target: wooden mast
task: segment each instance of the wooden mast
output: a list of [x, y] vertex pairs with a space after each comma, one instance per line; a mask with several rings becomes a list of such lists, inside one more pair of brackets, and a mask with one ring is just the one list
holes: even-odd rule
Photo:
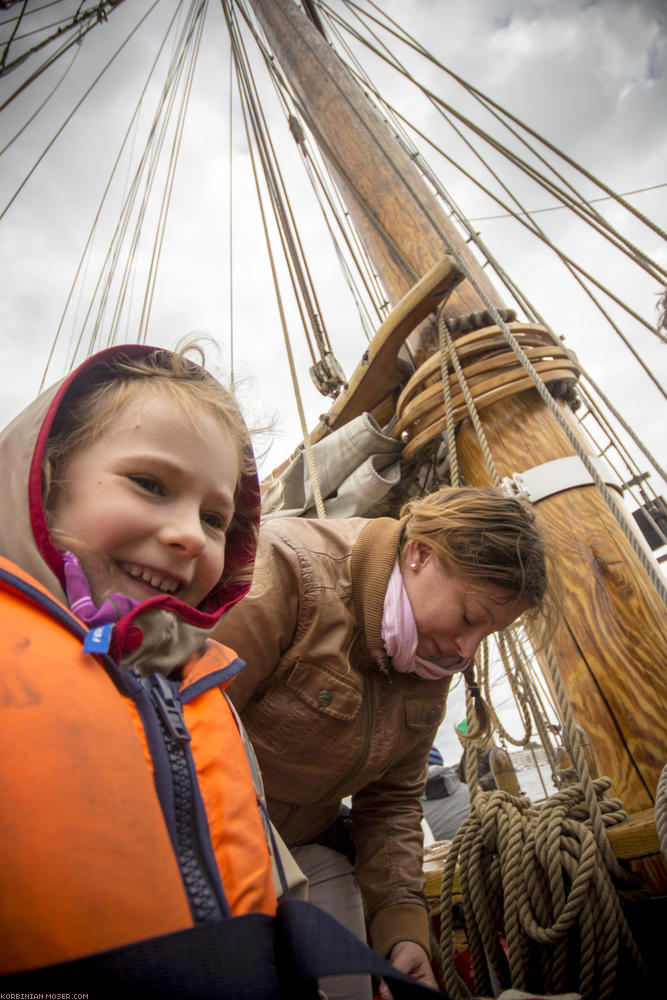
[[[593, 745], [601, 773], [609, 775], [628, 812], [633, 813], [652, 807], [659, 775], [667, 757], [667, 617], [665, 607], [638, 558], [595, 486], [584, 486], [558, 493], [540, 502], [538, 508], [552, 539], [563, 608], [553, 647], [576, 721], [583, 726]], [[420, 279], [446, 256], [448, 240], [464, 258], [495, 306], [502, 309], [502, 300], [468, 250], [403, 149], [315, 27], [291, 0], [250, 0], [275, 54], [299, 99], [303, 115], [335, 175], [344, 200], [394, 306], [412, 285], [411, 269]], [[501, 478], [574, 453], [560, 426], [533, 388], [484, 408], [480, 415]], [[488, 486], [489, 479], [474, 431], [466, 418], [458, 434], [459, 461], [467, 483]], [[468, 281], [462, 281], [449, 296], [444, 311], [450, 319], [486, 308]], [[410, 350], [417, 366], [438, 345], [432, 328], [409, 336]], [[576, 430], [570, 411], [563, 405], [563, 412]]]

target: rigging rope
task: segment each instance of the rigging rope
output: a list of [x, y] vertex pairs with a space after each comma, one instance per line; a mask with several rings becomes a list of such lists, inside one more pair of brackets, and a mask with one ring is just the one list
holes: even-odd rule
[[[124, 150], [142, 105], [143, 100], [177, 16], [178, 8], [173, 13], [157, 51], [127, 128], [107, 181], [94, 219], [92, 224], [63, 308], [51, 345], [39, 388], [40, 393], [44, 386], [48, 372], [72, 297], [90, 248], [103, 208], [108, 196]], [[70, 367], [74, 365], [86, 322], [92, 308], [92, 301], [83, 325], [79, 339], [71, 358]], [[133, 35], [160, 0], [156, 1], [133, 30]], [[149, 137], [149, 144], [157, 130], [155, 121]], [[122, 45], [116, 52], [105, 68], [106, 69], [117, 56], [123, 47]], [[125, 212], [129, 203], [126, 197], [121, 213]], [[144, 157], [137, 171], [143, 169]], [[92, 296], [96, 295], [99, 281]], [[118, 232], [118, 227], [113, 238], [114, 240]], [[99, 278], [101, 282], [102, 273]]]
[[[455, 972], [453, 952], [452, 898], [454, 874], [458, 865], [468, 941], [472, 957], [476, 993], [491, 993], [489, 965], [502, 985], [559, 992], [574, 985], [585, 998], [605, 1000], [613, 991], [621, 942], [639, 970], [643, 964], [610, 877], [624, 885], [631, 881], [614, 856], [604, 830], [611, 804], [600, 805], [599, 796], [611, 786], [609, 779], [592, 780], [554, 656], [547, 642], [543, 650], [581, 786], [571, 787], [549, 798], [538, 812], [504, 792], [482, 793], [478, 786], [476, 743], [467, 744], [466, 776], [471, 798], [471, 812], [455, 837], [445, 863], [441, 891], [441, 951], [446, 988], [455, 997], [470, 995]], [[450, 359], [459, 380], [490, 476], [497, 489], [501, 485], [473, 398], [469, 391], [441, 308], [438, 312], [442, 386], [444, 391], [451, 464], [455, 451], [452, 410], [446, 359]], [[550, 741], [534, 698], [530, 707], [555, 777], [557, 768]], [[576, 824], [570, 814], [570, 804], [584, 802], [589, 816], [584, 825]], [[507, 658], [508, 630], [500, 636], [499, 646], [508, 677], [512, 677]], [[488, 642], [482, 648], [481, 675], [488, 683]], [[466, 684], [466, 717], [472, 718], [473, 702], [470, 684]], [[505, 933], [508, 962], [504, 960], [497, 933], [501, 926]], [[502, 318], [503, 332], [513, 348], [520, 347]], [[499, 326], [500, 314], [482, 294], [489, 312]], [[458, 254], [452, 254], [468, 278], [473, 276]], [[458, 464], [454, 464], [454, 481], [458, 480]], [[521, 659], [514, 647], [517, 669]], [[517, 695], [516, 682], [509, 681]]]
[[[420, 89], [466, 146], [485, 167], [503, 190], [513, 199], [522, 211], [509, 211], [509, 216], [518, 219], [523, 216], [530, 220], [530, 229], [546, 242], [546, 236], [533, 220], [531, 213], [524, 209], [518, 199], [472, 144], [454, 124], [445, 112], [454, 116], [515, 166], [550, 193], [559, 198], [565, 207], [569, 208], [617, 248], [659, 281], [667, 278], [667, 272], [643, 254], [641, 250], [620, 234], [598, 213], [590, 208], [590, 203], [532, 147], [494, 112], [494, 117], [499, 121], [541, 161], [547, 165], [574, 193], [574, 198], [489, 134], [417, 81], [390, 53], [383, 59]], [[406, 120], [370, 85], [379, 102], [402, 120]], [[374, 52], [381, 54], [355, 31], [355, 37]], [[504, 204], [485, 187], [474, 181], [500, 204]]]
[[[273, 211], [283, 247], [284, 255], [295, 290], [295, 299], [301, 315], [304, 331], [314, 365], [317, 361], [310, 340], [304, 314], [308, 316], [309, 323], [322, 360], [331, 353], [331, 349], [316, 291], [299, 235], [290, 201], [278, 162], [248, 59], [243, 49], [243, 70], [244, 90], [251, 113], [251, 118]], [[262, 54], [272, 81], [277, 90], [280, 99], [284, 104], [284, 92], [277, 86], [278, 76], [275, 66], [248, 15], [245, 8], [241, 7], [242, 14]], [[237, 30], [236, 50], [240, 59], [241, 37]], [[292, 123], [288, 120], [292, 131]]]
[[[486, 106], [493, 108], [518, 126], [587, 179], [593, 183], [662, 238], [667, 240], [667, 234], [650, 219], [646, 217], [620, 195], [554, 144], [511, 113], [442, 63], [372, 0], [368, 0], [369, 4], [382, 15], [392, 25], [399, 30], [394, 30], [370, 14], [367, 15], [371, 20], [380, 25], [393, 36], [423, 56], [448, 75]], [[346, 5], [361, 10], [350, 0], [344, 0]]]
[[661, 773], [657, 787], [655, 807], [656, 826], [661, 852], [667, 862], [667, 763]]
[[568, 422], [563, 416], [547, 388], [509, 327], [461, 255], [453, 246], [448, 245], [449, 251], [462, 271], [484, 303], [490, 314], [527, 373], [532, 383], [565, 434], [569, 442], [583, 463], [626, 537], [662, 600], [667, 604], [667, 589], [652, 561], [647, 555], [643, 545], [630, 528], [624, 515], [603, 479]]
[[[667, 183], [661, 183], [620, 193], [621, 198], [636, 194], [657, 190], [664, 187], [667, 187]], [[558, 211], [565, 209], [568, 205], [560, 204], [541, 208], [531, 209], [527, 214], [530, 216]], [[507, 213], [500, 215], [470, 217], [469, 222], [493, 221], [502, 219], [515, 217], [515, 213]], [[581, 202], [581, 205], [589, 205], [605, 201], [612, 200], [612, 196], [607, 195], [598, 198], [590, 199]]]
[[[146, 343], [152, 303], [158, 273], [159, 261], [165, 234], [168, 211], [172, 195], [177, 163], [185, 124], [185, 118], [189, 104], [196, 65], [208, 7], [208, 0], [203, 0], [194, 15], [197, 25], [194, 31], [194, 42], [190, 45], [190, 35], [186, 40], [186, 45], [190, 46], [189, 63], [186, 74], [186, 81], [180, 107], [169, 163], [168, 175], [164, 191], [151, 259], [150, 268], [138, 330], [138, 337], [142, 343]], [[117, 320], [113, 325], [114, 333], [117, 328]]]
[[[544, 186], [549, 190], [553, 190], [553, 185], [549, 180], [542, 175], [534, 176], [534, 170], [525, 162], [517, 158], [505, 147], [500, 145], [489, 135], [464, 116], [457, 112], [443, 101], [429, 89], [423, 86], [403, 68], [393, 56], [387, 57], [375, 47], [371, 45], [366, 39], [361, 36], [350, 26], [341, 21], [350, 33], [354, 35], [361, 43], [375, 53], [386, 62], [393, 66], [393, 68], [404, 74], [408, 79], [421, 89], [424, 94], [436, 105], [446, 109], [458, 118], [483, 139], [488, 142], [509, 158], [511, 162], [528, 172], [536, 181]], [[536, 223], [531, 219], [530, 224], [517, 213], [510, 210], [509, 213], [511, 215], [531, 232], [540, 239], [556, 253], [576, 278], [575, 272], [580, 272], [581, 276], [595, 285], [599, 288], [622, 308], [626, 310], [635, 320], [645, 326], [653, 334], [661, 339], [665, 339], [658, 329], [640, 316], [609, 289], [600, 282], [592, 275], [580, 266], [551, 242], [546, 237]], [[631, 243], [623, 238], [617, 231], [613, 230], [599, 214], [590, 212], [595, 217], [595, 221], [588, 219], [589, 224], [596, 228], [600, 235], [605, 235], [600, 232], [599, 226], [601, 225], [615, 235], [604, 237], [610, 239], [616, 248], [629, 255], [633, 261], [646, 270], [648, 266], [649, 271], [654, 277], [658, 277], [657, 273], [651, 272], [651, 268], [656, 268], [659, 273], [664, 276], [667, 272], [660, 268], [655, 261], [651, 261]], [[482, 190], [504, 208], [509, 209], [509, 207], [484, 185], [467, 171], [462, 168], [462, 166], [450, 157], [427, 136], [417, 128], [411, 125], [411, 127], [441, 155], [449, 162], [460, 171]], [[621, 338], [636, 359], [641, 365], [645, 372], [656, 384], [659, 391], [664, 392], [659, 382], [657, 382], [654, 375], [639, 357], [633, 347], [614, 323], [612, 325], [615, 331]], [[411, 124], [379, 94], [377, 90], [371, 86], [376, 99], [385, 107], [390, 109], [399, 118], [407, 124]], [[611, 321], [587, 287], [582, 282], [582, 278], [577, 277], [578, 281], [596, 303], [610, 323]], [[618, 202], [619, 198], [613, 191], [600, 183], [600, 187], [609, 192], [610, 197], [614, 197]], [[572, 186], [568, 184], [571, 189], [574, 190], [580, 203], [586, 200]], [[561, 199], [565, 201], [571, 200], [565, 191], [561, 193]], [[454, 74], [450, 74], [464, 86], [469, 87], [468, 85]], [[572, 165], [576, 166], [584, 175], [588, 176], [585, 170], [572, 162]], [[534, 154], [544, 161], [538, 152], [529, 147]], [[423, 47], [419, 47], [419, 51], [424, 55], [428, 55]], [[576, 212], [576, 202], [572, 204], [567, 204]], [[518, 120], [509, 115], [507, 116], [521, 125], [523, 125]], [[478, 242], [476, 235], [472, 233], [471, 238]], [[536, 133], [532, 133], [539, 139], [546, 143], [546, 140], [542, 140]], [[665, 236], [660, 230], [657, 230], [659, 234]], [[368, 15], [373, 21], [378, 20]], [[643, 216], [641, 216], [641, 221], [646, 221]], [[436, 64], [440, 66], [437, 60], [433, 60]], [[517, 135], [514, 131], [510, 129], [512, 134]], [[336, 16], [330, 11], [331, 17]], [[522, 126], [530, 132], [527, 126]], [[625, 246], [621, 246], [621, 242], [625, 244]], [[526, 144], [525, 140], [520, 140]], [[408, 44], [412, 44], [413, 40]]]
[[[455, 970], [453, 948], [453, 918], [451, 900], [458, 863], [466, 936], [472, 956], [476, 995], [492, 995], [489, 967], [502, 987], [559, 994], [576, 989], [588, 1000], [605, 1000], [612, 992], [620, 959], [631, 960], [637, 970], [643, 968], [609, 871], [589, 824], [581, 785], [561, 790], [539, 806], [501, 791], [481, 792], [472, 800], [470, 814], [459, 829], [447, 853], [442, 877], [441, 900], [441, 947], [443, 975], [447, 992], [458, 1000], [472, 995]], [[602, 777], [594, 782], [596, 799], [602, 807], [605, 828], [625, 819], [619, 800], [601, 799], [611, 783]], [[498, 929], [505, 929], [506, 954], [501, 945]]]
[[36, 118], [58, 90], [66, 78], [77, 59], [81, 50], [81, 46], [77, 46], [69, 63], [53, 87], [44, 99], [18, 130], [0, 151], [1, 157], [13, 144]]
[[[39, 165], [79, 109], [112, 64], [159, 3], [159, 0], [154, 0], [151, 6], [141, 18], [105, 64], [93, 81], [57, 130], [0, 213], [0, 221], [4, 217]], [[6, 101], [0, 108], [1, 112], [10, 102]], [[32, 81], [26, 81], [26, 86]]]
[[205, 0], [191, 0], [180, 37], [177, 41], [148, 140], [122, 209], [120, 218], [114, 233], [81, 329], [74, 354], [79, 350], [87, 324], [93, 310], [97, 293], [101, 289], [100, 299], [94, 326], [89, 338], [88, 353], [93, 351], [100, 331], [125, 237], [131, 222], [131, 214], [140, 189], [141, 176], [146, 170], [144, 194], [139, 207], [129, 249], [120, 281], [112, 323], [108, 334], [107, 343], [112, 343], [117, 333], [120, 313], [126, 294], [131, 272], [131, 266], [138, 249], [141, 233], [146, 214], [148, 196], [155, 181], [159, 154], [166, 137], [169, 121], [176, 99], [176, 86], [183, 74], [189, 47]]
[[[314, 459], [292, 350], [278, 279], [259, 182], [246, 106], [242, 101], [242, 110], [251, 162], [261, 216], [266, 246], [273, 279], [277, 305], [283, 333], [283, 337], [291, 375], [303, 438], [306, 460], [310, 472], [317, 515], [321, 519], [326, 517], [318, 473]], [[242, 82], [240, 78], [241, 68], [238, 61], [236, 61], [237, 82], [242, 90]], [[231, 13], [228, 9], [226, 3], [222, 5], [231, 30]]]

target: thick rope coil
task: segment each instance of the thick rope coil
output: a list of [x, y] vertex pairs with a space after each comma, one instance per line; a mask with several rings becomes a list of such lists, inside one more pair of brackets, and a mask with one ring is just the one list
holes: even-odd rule
[[656, 793], [655, 810], [656, 827], [661, 851], [667, 861], [667, 763], [663, 769], [659, 779]]
[[[627, 926], [611, 874], [594, 836], [582, 785], [563, 789], [538, 806], [502, 791], [479, 793], [473, 800], [470, 813], [453, 840], [446, 857], [441, 886], [441, 948], [443, 976], [447, 993], [458, 1000], [472, 995], [454, 969], [452, 894], [455, 873], [458, 869], [464, 919], [473, 968], [476, 994], [491, 995], [491, 970], [501, 987], [544, 993], [579, 991], [586, 1000], [603, 1000], [612, 995], [620, 962], [641, 970], [641, 961]], [[608, 778], [597, 778], [594, 785], [605, 827], [626, 819], [619, 800], [602, 798], [611, 784]]]

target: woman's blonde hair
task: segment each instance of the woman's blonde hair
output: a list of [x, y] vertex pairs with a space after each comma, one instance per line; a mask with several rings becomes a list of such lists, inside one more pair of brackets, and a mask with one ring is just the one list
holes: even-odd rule
[[[498, 490], [467, 487], [447, 487], [425, 497], [410, 501], [401, 509], [400, 516], [405, 519], [401, 543], [401, 555], [410, 541], [421, 543], [433, 551], [447, 572], [501, 587], [507, 591], [508, 600], [516, 599], [524, 606], [524, 620], [535, 621], [540, 614], [552, 615], [552, 603], [548, 567], [549, 559], [545, 535], [538, 522], [534, 507], [528, 501], [505, 495]], [[464, 675], [475, 704], [476, 724], [468, 737], [473, 740], [482, 734], [489, 735], [492, 727], [489, 709], [483, 699], [471, 663]]]
[[[173, 352], [159, 349], [140, 357], [120, 353], [102, 361], [77, 381], [65, 396], [57, 412], [45, 446], [42, 465], [42, 500], [46, 518], [50, 522], [49, 504], [57, 487], [59, 472], [63, 465], [78, 449], [93, 444], [121, 411], [140, 394], [163, 393], [181, 409], [185, 417], [196, 426], [197, 415], [203, 409], [215, 418], [235, 442], [239, 460], [239, 482], [244, 477], [257, 475], [250, 433], [234, 396], [204, 368], [204, 352], [197, 344], [190, 344]], [[246, 496], [247, 491], [238, 491], [235, 500], [235, 513], [228, 530], [246, 535], [251, 544], [242, 548], [254, 554], [257, 540], [258, 505]], [[250, 583], [253, 571], [253, 558], [225, 570], [220, 583]], [[195, 363], [185, 355], [196, 351], [201, 363]]]
[[535, 510], [530, 503], [516, 497], [509, 497], [496, 490], [467, 487], [447, 487], [429, 495], [409, 502], [401, 510], [400, 517], [406, 519], [402, 535], [401, 553], [412, 540], [421, 543], [432, 550], [440, 560], [447, 572], [496, 585], [508, 591], [508, 597], [520, 600], [528, 612], [536, 612], [541, 609], [548, 592], [547, 552], [544, 534], [537, 521]]

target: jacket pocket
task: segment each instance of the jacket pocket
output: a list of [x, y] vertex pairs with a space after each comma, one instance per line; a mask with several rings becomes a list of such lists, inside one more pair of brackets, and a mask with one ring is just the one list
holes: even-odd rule
[[405, 702], [405, 718], [408, 729], [415, 731], [425, 731], [439, 726], [445, 716], [445, 699], [423, 698], [408, 698]]
[[286, 682], [289, 689], [302, 702], [326, 716], [343, 721], [350, 721], [358, 715], [362, 701], [362, 690], [325, 669], [299, 659], [288, 676]]

